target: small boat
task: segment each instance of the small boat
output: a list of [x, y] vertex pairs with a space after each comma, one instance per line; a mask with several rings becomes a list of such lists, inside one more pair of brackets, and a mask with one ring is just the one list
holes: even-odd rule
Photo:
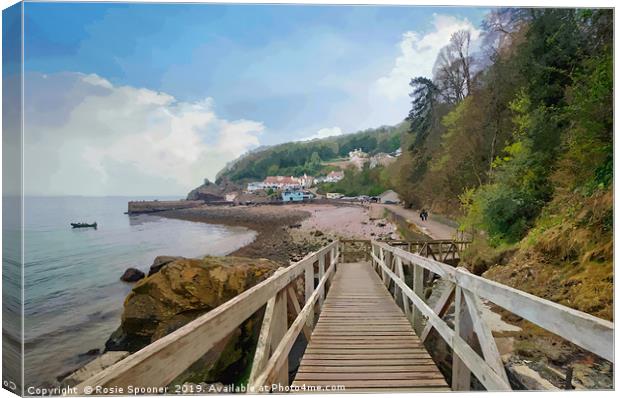
[[73, 227], [71, 228], [92, 228], [97, 229], [97, 224], [96, 222], [91, 224], [85, 223], [71, 223], [69, 224]]

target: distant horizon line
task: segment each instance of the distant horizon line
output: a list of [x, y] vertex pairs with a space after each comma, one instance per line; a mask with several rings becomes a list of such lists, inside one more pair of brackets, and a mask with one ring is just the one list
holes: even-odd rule
[[143, 197], [180, 197], [185, 198], [188, 194], [139, 194], [133, 195], [121, 194], [99, 195], [77, 194], [27, 194], [21, 195], [3, 194], [2, 197], [26, 197], [49, 198], [84, 197], [91, 198], [106, 198], [115, 197], [120, 198]]

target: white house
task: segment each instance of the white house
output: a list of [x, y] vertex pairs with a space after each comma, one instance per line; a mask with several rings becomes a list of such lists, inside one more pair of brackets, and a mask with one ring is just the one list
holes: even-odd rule
[[390, 164], [396, 160], [396, 158], [386, 153], [379, 153], [374, 156], [370, 158], [370, 162], [369, 166], [371, 169], [376, 167], [379, 166], [386, 166]]
[[324, 183], [325, 182], [332, 183], [337, 182], [343, 179], [344, 177], [344, 172], [340, 171], [331, 171], [327, 176], [323, 178]]
[[246, 191], [248, 192], [252, 192], [265, 189], [264, 183], [259, 181], [260, 182], [252, 182], [248, 183]]
[[360, 170], [362, 169], [364, 165], [369, 159], [368, 154], [364, 152], [360, 149], [359, 148], [349, 152], [349, 162], [354, 165]]
[[305, 174], [303, 176], [298, 178], [299, 182], [303, 189], [304, 188], [309, 188], [313, 186], [315, 180], [313, 176], [309, 176]]
[[302, 185], [299, 179], [292, 176], [269, 176], [265, 178], [263, 183], [265, 188], [282, 189], [301, 189]]

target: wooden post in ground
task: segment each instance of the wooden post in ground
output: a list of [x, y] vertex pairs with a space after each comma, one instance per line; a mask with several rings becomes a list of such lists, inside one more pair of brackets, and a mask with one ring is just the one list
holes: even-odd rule
[[[455, 336], [459, 336], [470, 346], [473, 339], [473, 327], [471, 319], [461, 287], [457, 285], [455, 293]], [[471, 384], [471, 372], [463, 361], [453, 351], [452, 372], [452, 391], [469, 391]], [[454, 344], [460, 343], [455, 340]]]

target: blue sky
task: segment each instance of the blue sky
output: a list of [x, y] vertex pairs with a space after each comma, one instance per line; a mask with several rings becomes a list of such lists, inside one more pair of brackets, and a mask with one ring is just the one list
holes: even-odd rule
[[[407, 80], [420, 74], [429, 75], [437, 52], [454, 31], [464, 27], [476, 32], [486, 10], [481, 8], [344, 6], [171, 4], [115, 4], [25, 3], [26, 100], [30, 113], [33, 144], [46, 142], [46, 135], [66, 135], [66, 146], [90, 153], [89, 167], [102, 184], [84, 184], [84, 192], [65, 192], [93, 194], [156, 194], [183, 193], [188, 186], [200, 184], [200, 176], [212, 178], [226, 162], [253, 147], [334, 134], [340, 134], [402, 121], [408, 109]], [[131, 159], [131, 154], [113, 153], [114, 147], [127, 140], [136, 145], [162, 141], [173, 148], [168, 154], [163, 147], [148, 159]], [[58, 185], [74, 167], [61, 159], [54, 159], [54, 176], [45, 176], [46, 170], [32, 170], [40, 184], [55, 179], [57, 190], [64, 192], [68, 187]], [[160, 177], [159, 157], [162, 170], [177, 163], [185, 146], [183, 139], [201, 147], [186, 166]], [[141, 174], [149, 185], [112, 183], [114, 171], [133, 167], [137, 179]], [[93, 123], [105, 124], [94, 128], [99, 136], [118, 134], [107, 141], [92, 140], [71, 130], [91, 129]], [[133, 125], [131, 132], [113, 124], [116, 111], [124, 126]], [[185, 174], [203, 161], [194, 176], [181, 178], [173, 173]], [[149, 105], [135, 110], [133, 104], [145, 102]], [[88, 179], [87, 171], [78, 177]], [[57, 106], [62, 112], [51, 111]]]

